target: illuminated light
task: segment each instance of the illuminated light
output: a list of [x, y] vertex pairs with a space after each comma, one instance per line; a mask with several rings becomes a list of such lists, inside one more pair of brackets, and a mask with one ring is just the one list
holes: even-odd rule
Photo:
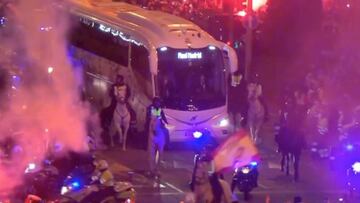
[[253, 0], [253, 10], [256, 11], [260, 9], [267, 4], [267, 0]]
[[30, 170], [34, 170], [36, 168], [36, 164], [34, 163], [30, 163], [28, 167], [29, 167]]
[[51, 74], [54, 70], [54, 68], [50, 66], [49, 68], [48, 66], [48, 73]]
[[78, 182], [73, 182], [71, 185], [75, 188], [76, 188], [80, 187], [80, 183]]
[[203, 133], [199, 131], [195, 131], [194, 133], [193, 131], [193, 137], [197, 139], [201, 138], [203, 134]]
[[28, 173], [36, 169], [36, 164], [34, 163], [29, 163], [26, 169], [25, 168], [25, 173]]
[[161, 46], [160, 51], [167, 51], [167, 47], [162, 47]]
[[347, 5], [346, 3], [346, 7], [349, 8], [352, 6], [348, 3]]
[[258, 164], [258, 163], [254, 161], [249, 163], [251, 164], [249, 165], [253, 166], [257, 166]]
[[195, 53], [187, 52], [184, 53], [178, 52], [177, 57], [179, 59], [202, 59], [202, 53], [200, 52], [193, 52]]
[[230, 46], [231, 46], [231, 42], [229, 40], [226, 44]]
[[49, 131], [49, 129], [46, 128], [45, 131], [47, 134]]
[[102, 24], [100, 24], [99, 27], [100, 30], [106, 32], [110, 32], [111, 31], [111, 27], [108, 27]]
[[226, 118], [224, 118], [220, 121], [219, 126], [221, 127], [225, 127], [229, 125], [229, 120]]
[[215, 50], [217, 48], [214, 46], [209, 46], [209, 50]]
[[27, 109], [27, 105], [22, 105], [22, 109], [25, 110]]
[[338, 202], [343, 202], [345, 200], [342, 198], [337, 199], [340, 201]]
[[103, 25], [105, 24], [100, 24], [99, 27], [100, 30], [107, 33], [111, 33], [114, 36], [119, 36], [122, 40], [136, 44], [137, 46], [141, 46], [142, 44], [139, 42], [130, 38], [130, 37], [118, 30], [114, 29], [109, 26]]
[[0, 20], [0, 25], [5, 25], [6, 19], [5, 17], [1, 17]]
[[250, 171], [251, 170], [247, 167], [243, 167], [241, 170], [242, 173], [244, 174], [248, 174]]
[[356, 173], [360, 173], [360, 162], [355, 162], [352, 166], [353, 171]]
[[49, 31], [53, 29], [51, 26], [47, 26], [49, 27], [41, 27], [40, 30], [43, 31]]
[[354, 146], [352, 144], [348, 144], [347, 146], [346, 144], [346, 149], [349, 151], [353, 150]]
[[235, 14], [242, 17], [245, 17], [247, 14], [247, 12], [243, 10], [238, 12]]
[[10, 87], [15, 90], [18, 89], [14, 86]]
[[61, 189], [61, 195], [63, 195], [69, 192], [69, 191], [68, 187], [63, 186]]
[[12, 76], [13, 79], [17, 79], [18, 77], [15, 75]]

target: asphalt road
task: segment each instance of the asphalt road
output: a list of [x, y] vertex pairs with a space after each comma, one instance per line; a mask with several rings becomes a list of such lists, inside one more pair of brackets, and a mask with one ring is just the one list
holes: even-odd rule
[[[301, 169], [299, 182], [294, 182], [292, 176], [288, 176], [280, 171], [280, 155], [276, 153], [274, 144], [272, 141], [272, 135], [263, 133], [264, 141], [258, 147], [261, 157], [261, 162], [259, 166], [259, 187], [252, 191], [252, 198], [248, 202], [257, 203], [291, 203], [294, 196], [300, 195], [306, 203], [323, 203], [325, 198], [329, 198], [331, 203], [338, 202], [340, 198], [346, 198], [347, 195], [344, 178], [336, 172], [329, 169], [327, 160], [316, 160], [311, 157], [309, 153], [305, 151], [301, 159], [300, 167]], [[112, 169], [119, 180], [124, 180], [131, 181], [134, 185], [137, 192], [137, 202], [142, 203], [178, 203], [183, 200], [185, 195], [189, 190], [188, 182], [190, 181], [193, 165], [193, 158], [194, 154], [191, 149], [187, 149], [183, 147], [178, 147], [175, 149], [165, 151], [164, 159], [161, 170], [162, 175], [161, 179], [161, 183], [159, 187], [154, 185], [155, 181], [151, 178], [146, 176], [146, 171], [148, 170], [146, 150], [141, 149], [131, 148], [126, 151], [115, 148], [100, 152], [99, 155], [109, 161]], [[235, 193], [241, 202], [245, 202], [241, 193]], [[354, 199], [346, 202], [359, 203], [360, 199]], [[231, 181], [231, 174], [226, 174], [226, 180]]]

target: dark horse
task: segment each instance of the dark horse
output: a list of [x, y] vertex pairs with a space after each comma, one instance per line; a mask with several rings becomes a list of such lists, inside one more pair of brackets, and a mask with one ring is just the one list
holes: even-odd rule
[[276, 141], [278, 144], [278, 149], [282, 156], [281, 161], [281, 171], [285, 171], [288, 176], [290, 173], [290, 165], [291, 161], [293, 161], [294, 173], [294, 177], [296, 181], [298, 180], [299, 176], [299, 164], [301, 152], [304, 145], [303, 136], [299, 133], [293, 130], [292, 130], [285, 127], [284, 128], [280, 128], [280, 130], [276, 137]]
[[[295, 181], [298, 181], [299, 175], [299, 164], [301, 152], [305, 145], [305, 138], [300, 126], [301, 126], [301, 118], [297, 115], [299, 115], [297, 111], [289, 110], [290, 111], [285, 111], [281, 114], [280, 123], [277, 130], [278, 130], [275, 136], [275, 140], [278, 145], [278, 151], [282, 154], [281, 163], [281, 169], [282, 171], [286, 170], [286, 174], [289, 175], [290, 173], [289, 169], [290, 167], [290, 162], [293, 161], [294, 165], [294, 175]], [[295, 119], [299, 117], [299, 120]], [[300, 110], [302, 109], [297, 109]]]

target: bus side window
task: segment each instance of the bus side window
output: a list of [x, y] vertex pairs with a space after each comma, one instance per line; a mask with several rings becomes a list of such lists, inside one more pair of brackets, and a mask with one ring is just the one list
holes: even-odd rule
[[128, 62], [128, 42], [123, 42], [123, 40], [119, 37], [114, 36], [110, 33], [104, 32], [99, 29], [98, 28], [100, 24], [94, 22], [94, 26], [88, 25], [80, 21], [80, 18], [74, 15], [73, 20], [78, 23], [73, 26], [69, 33], [69, 37], [72, 44], [77, 47], [88, 51], [99, 56], [103, 57], [107, 59], [115, 62], [127, 68]]
[[136, 78], [139, 82], [140, 86], [149, 98], [152, 98], [152, 87], [151, 76], [149, 64], [149, 54], [147, 49], [143, 46], [132, 45], [131, 54], [131, 66], [134, 72], [134, 74]]

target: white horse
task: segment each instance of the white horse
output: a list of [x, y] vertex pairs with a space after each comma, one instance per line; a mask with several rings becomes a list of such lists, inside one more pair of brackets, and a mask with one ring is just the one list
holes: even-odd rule
[[112, 125], [113, 133], [110, 134], [111, 142], [111, 146], [114, 146], [114, 137], [118, 132], [119, 136], [119, 144], [122, 144], [122, 149], [126, 151], [126, 147], [127, 135], [130, 125], [131, 117], [130, 112], [127, 106], [126, 102], [118, 101], [113, 115]]
[[247, 122], [252, 140], [256, 143], [258, 140], [259, 136], [259, 132], [264, 122], [265, 116], [265, 108], [261, 102], [259, 98], [260, 97], [262, 93], [261, 86], [257, 84], [251, 83], [248, 87], [248, 99], [249, 105]]

